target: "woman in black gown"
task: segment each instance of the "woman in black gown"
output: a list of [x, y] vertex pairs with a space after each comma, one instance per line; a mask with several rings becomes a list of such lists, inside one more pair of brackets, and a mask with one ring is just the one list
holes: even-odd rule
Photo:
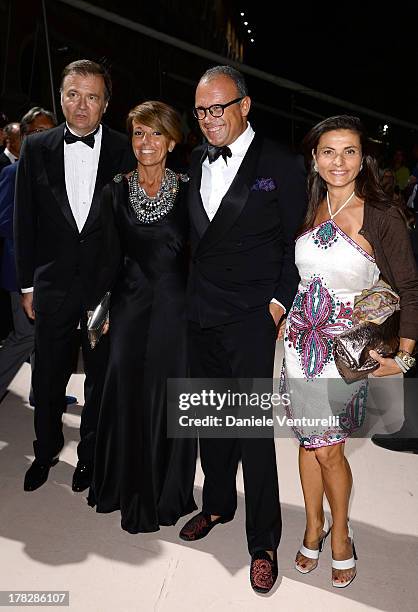
[[165, 168], [166, 156], [182, 138], [180, 120], [175, 110], [162, 102], [148, 101], [134, 108], [129, 114], [127, 122], [135, 155], [138, 161], [137, 169], [127, 176], [117, 175], [103, 192], [102, 208], [109, 239], [106, 248], [118, 241], [123, 260], [119, 277], [112, 291], [110, 314], [110, 353], [98, 427], [94, 473], [88, 501], [99, 512], [121, 511], [121, 528], [131, 533], [157, 531], [160, 525], [174, 525], [178, 519], [196, 508], [193, 497], [193, 482], [195, 470], [196, 444], [192, 439], [168, 439], [166, 435], [166, 378], [187, 377], [185, 298], [187, 263], [185, 244], [187, 229], [187, 215], [185, 203], [186, 177]]

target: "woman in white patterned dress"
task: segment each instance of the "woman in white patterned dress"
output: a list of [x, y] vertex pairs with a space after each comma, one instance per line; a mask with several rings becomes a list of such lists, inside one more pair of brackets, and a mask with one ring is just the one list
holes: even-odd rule
[[[324, 120], [310, 131], [303, 143], [310, 154], [311, 168], [308, 180], [309, 204], [304, 226], [296, 242], [295, 257], [301, 279], [296, 297], [286, 320], [283, 390], [291, 391], [291, 404], [288, 410], [291, 417], [325, 418], [339, 416], [339, 424], [335, 425], [336, 418], [330, 420], [331, 425], [322, 428], [308, 420], [309, 427], [295, 427], [294, 431], [300, 443], [299, 466], [305, 504], [307, 523], [303, 543], [296, 556], [295, 568], [303, 574], [315, 569], [326, 536], [331, 532], [333, 587], [344, 587], [351, 583], [356, 574], [355, 553], [352, 532], [348, 524], [348, 507], [352, 484], [351, 470], [344, 454], [345, 440], [363, 422], [368, 386], [364, 380], [347, 386], [339, 376], [332, 354], [334, 337], [350, 328], [355, 295], [374, 284], [381, 273], [401, 295], [401, 331], [402, 329], [402, 302], [412, 304], [418, 315], [418, 278], [409, 242], [408, 231], [402, 215], [380, 188], [376, 161], [366, 151], [367, 143], [361, 123], [356, 117], [340, 116]], [[400, 348], [410, 355], [418, 337], [418, 319], [413, 328], [403, 326], [409, 337], [401, 337]], [[384, 359], [373, 353], [380, 366], [374, 375], [383, 376], [401, 372], [394, 359]], [[333, 523], [330, 530], [323, 509], [324, 492], [330, 505]], [[396, 242], [404, 254], [402, 266], [395, 261], [394, 250]], [[406, 264], [407, 278], [401, 270]]]

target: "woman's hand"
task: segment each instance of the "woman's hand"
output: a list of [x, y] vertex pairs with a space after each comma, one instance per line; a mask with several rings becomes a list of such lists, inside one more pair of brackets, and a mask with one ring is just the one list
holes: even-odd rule
[[401, 369], [393, 358], [385, 358], [381, 356], [375, 350], [370, 350], [369, 353], [372, 358], [380, 364], [378, 369], [372, 372], [372, 376], [376, 377], [380, 377], [397, 374], [401, 373]]

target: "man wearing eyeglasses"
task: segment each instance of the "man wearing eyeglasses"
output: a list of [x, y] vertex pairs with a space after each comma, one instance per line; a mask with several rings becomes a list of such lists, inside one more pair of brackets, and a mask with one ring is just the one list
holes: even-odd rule
[[[208, 143], [195, 149], [191, 159], [189, 195], [189, 208], [191, 223], [192, 265], [189, 282], [189, 327], [191, 374], [194, 378], [272, 378], [277, 326], [291, 305], [299, 279], [294, 260], [294, 236], [306, 211], [304, 166], [287, 150], [255, 133], [248, 120], [251, 102], [243, 75], [229, 66], [218, 66], [208, 70], [199, 81], [196, 92], [194, 114]], [[215, 525], [232, 520], [237, 505], [236, 476], [238, 461], [242, 461], [245, 489], [247, 541], [251, 559], [250, 582], [255, 591], [265, 593], [271, 589], [277, 577], [276, 550], [281, 536], [281, 521], [274, 442], [273, 438], [211, 439], [200, 438], [201, 463], [205, 475], [202, 512], [187, 522], [179, 534], [182, 539], [192, 541], [204, 538]]]
[[[32, 355], [34, 348], [34, 330], [33, 325], [26, 316], [22, 307], [16, 276], [13, 236], [13, 219], [16, 173], [19, 161], [4, 168], [0, 177], [0, 235], [4, 240], [4, 248], [0, 273], [0, 286], [9, 292], [13, 319], [13, 329], [0, 347], [0, 400], [5, 396], [8, 386], [24, 362]], [[20, 123], [20, 140], [31, 134], [47, 130], [53, 128], [56, 124], [55, 118], [51, 112], [40, 107], [32, 107], [23, 117]]]

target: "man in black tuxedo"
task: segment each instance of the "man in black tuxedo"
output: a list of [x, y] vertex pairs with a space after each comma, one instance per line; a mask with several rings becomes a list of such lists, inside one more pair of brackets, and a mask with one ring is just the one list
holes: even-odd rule
[[64, 68], [61, 85], [61, 105], [66, 121], [56, 128], [26, 138], [22, 149], [17, 176], [14, 226], [17, 269], [23, 304], [27, 316], [35, 321], [35, 365], [33, 375], [36, 439], [34, 443], [35, 459], [25, 476], [24, 490], [32, 492], [47, 480], [50, 467], [56, 464], [63, 445], [62, 416], [65, 406], [65, 389], [72, 370], [72, 344], [74, 334], [80, 323], [85, 371], [85, 404], [82, 412], [77, 467], [74, 473], [72, 487], [74, 491], [82, 491], [89, 486], [92, 470], [96, 429], [107, 356], [108, 340], [105, 336], [94, 350], [90, 349], [86, 331], [87, 310], [95, 309], [115, 272], [103, 251], [102, 230], [99, 211], [102, 187], [117, 173], [131, 169], [134, 164], [128, 138], [100, 124], [111, 94], [111, 79], [104, 67], [89, 60], [78, 60]]
[[[218, 66], [207, 71], [197, 85], [194, 113], [209, 144], [194, 149], [191, 161], [189, 195], [191, 230], [192, 267], [189, 282], [189, 325], [191, 375], [198, 378], [272, 378], [277, 325], [291, 305], [299, 279], [294, 260], [294, 236], [303, 218], [306, 205], [305, 175], [302, 163], [286, 149], [255, 134], [247, 119], [251, 103], [243, 76], [236, 70], [227, 66]], [[243, 466], [246, 506], [246, 526], [249, 552], [252, 558], [250, 576], [252, 587], [258, 592], [269, 592], [277, 577], [276, 551], [281, 535], [281, 522], [274, 439], [200, 439], [201, 464], [205, 475], [202, 512], [191, 519], [180, 532], [180, 538], [191, 541], [205, 537], [215, 525], [232, 519], [236, 509], [236, 473], [239, 459]]]

